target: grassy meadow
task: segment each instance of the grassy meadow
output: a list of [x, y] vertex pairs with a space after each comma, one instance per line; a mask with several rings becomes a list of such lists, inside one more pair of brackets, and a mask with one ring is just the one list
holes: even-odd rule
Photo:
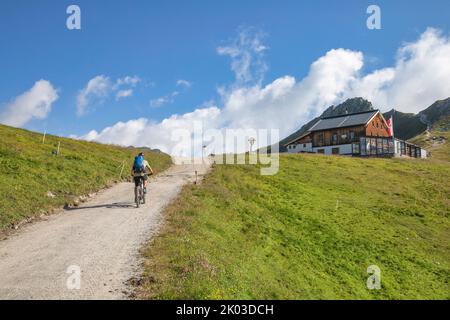
[[[70, 202], [77, 196], [89, 194], [113, 183], [127, 178], [137, 150], [132, 148], [125, 148], [58, 137], [47, 135], [44, 145], [42, 141], [42, 134], [0, 125], [0, 230], [4, 229], [27, 218], [39, 215]], [[163, 170], [171, 164], [171, 160], [168, 155], [161, 153], [147, 152], [145, 156], [156, 172]], [[59, 157], [52, 154], [57, 150], [58, 141], [61, 145]], [[123, 176], [119, 175], [124, 164]], [[132, 189], [130, 183], [130, 195]]]
[[[424, 133], [410, 140], [411, 142], [421, 146], [431, 153], [431, 159], [437, 161], [443, 161], [450, 162], [450, 127], [446, 130], [434, 130], [428, 134]], [[450, 123], [450, 120], [445, 123]], [[433, 141], [433, 137], [435, 138]]]
[[[257, 165], [217, 165], [201, 184], [186, 186], [178, 199], [167, 208], [167, 220], [160, 235], [150, 242], [143, 252], [145, 260], [145, 273], [135, 295], [140, 299], [450, 299], [450, 165], [441, 160], [369, 159], [298, 154], [280, 156], [280, 172], [273, 176], [261, 176]], [[377, 265], [381, 270], [381, 290], [369, 290], [366, 286], [368, 265]]]

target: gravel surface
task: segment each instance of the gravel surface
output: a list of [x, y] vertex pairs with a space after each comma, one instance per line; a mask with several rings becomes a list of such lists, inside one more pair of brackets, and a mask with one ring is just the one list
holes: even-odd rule
[[134, 185], [130, 183], [121, 183], [100, 192], [93, 198], [77, 207], [49, 216], [47, 220], [30, 224], [0, 243], [0, 299], [127, 299], [128, 292], [127, 280], [138, 275], [140, 271], [139, 250], [158, 230], [163, 218], [162, 213], [165, 206], [178, 195], [183, 184], [195, 182], [195, 170], [198, 170], [199, 178], [208, 170], [209, 166], [200, 164], [185, 164], [173, 166], [150, 181], [146, 204], [136, 209], [133, 201], [134, 195], [133, 191]]

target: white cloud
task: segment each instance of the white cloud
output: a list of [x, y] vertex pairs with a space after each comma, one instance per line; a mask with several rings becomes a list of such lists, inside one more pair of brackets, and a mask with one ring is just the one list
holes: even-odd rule
[[116, 100], [120, 100], [118, 99], [129, 97], [133, 95], [133, 91], [132, 89], [129, 89], [125, 90], [119, 90], [116, 94]]
[[433, 28], [428, 28], [416, 42], [406, 43], [398, 50], [395, 67], [378, 70], [357, 80], [354, 86], [354, 90], [350, 91], [349, 95], [353, 94], [365, 97], [381, 108], [388, 109], [393, 108], [406, 112], [417, 112], [430, 105], [438, 99], [450, 97], [450, 37]]
[[156, 98], [157, 99], [152, 99], [150, 102], [150, 106], [154, 108], [156, 108], [160, 107], [165, 104], [166, 104], [170, 101], [167, 95], [162, 97]]
[[231, 57], [231, 69], [235, 73], [236, 81], [239, 85], [251, 83], [261, 83], [264, 75], [268, 68], [268, 67], [264, 59], [264, 53], [268, 48], [263, 44], [264, 34], [260, 31], [254, 28], [241, 28], [237, 37], [229, 42], [229, 44], [217, 48], [217, 54]]
[[166, 104], [169, 104], [174, 102], [174, 98], [179, 95], [179, 93], [178, 91], [174, 91], [170, 94], [165, 96], [160, 97], [150, 100], [150, 106], [154, 108], [157, 108], [162, 106]]
[[32, 88], [18, 96], [11, 102], [7, 104], [3, 112], [1, 113], [0, 122], [7, 125], [21, 127], [33, 119], [45, 119], [51, 111], [52, 104], [58, 99], [57, 91], [48, 80], [39, 80], [34, 84]]
[[134, 92], [131, 88], [136, 87], [142, 80], [137, 76], [126, 76], [122, 78], [119, 78], [113, 83], [110, 78], [104, 75], [98, 75], [88, 81], [87, 85], [80, 91], [77, 97], [77, 115], [82, 116], [88, 111], [88, 107], [92, 104], [101, 104], [109, 97], [111, 93], [115, 92], [116, 100], [132, 96]]
[[80, 116], [85, 114], [87, 110], [88, 105], [94, 101], [103, 102], [108, 95], [111, 89], [111, 82], [109, 78], [103, 75], [100, 75], [93, 78], [87, 83], [86, 87], [81, 90], [80, 91], [77, 97], [77, 115]]
[[[172, 141], [172, 133], [176, 130], [186, 130], [193, 131], [194, 121], [200, 121], [211, 124], [205, 128], [214, 127], [214, 123], [220, 115], [220, 110], [216, 107], [210, 107], [208, 108], [198, 109], [192, 112], [181, 115], [174, 115], [160, 122], [153, 122], [147, 119], [142, 118], [125, 122], [119, 122], [112, 126], [104, 129], [100, 132], [93, 130], [87, 134], [78, 138], [90, 141], [94, 140], [103, 143], [110, 143], [128, 146], [150, 146], [153, 148], [158, 148], [164, 150], [171, 150], [179, 143], [176, 141]], [[185, 149], [189, 149], [188, 145]]]
[[[229, 89], [221, 88], [219, 92], [222, 100], [222, 108], [210, 103], [192, 112], [181, 115], [174, 115], [160, 122], [152, 122], [145, 119], [133, 120], [125, 123], [121, 122], [98, 133], [89, 135], [100, 142], [114, 142], [124, 144], [146, 145], [159, 148], [166, 152], [173, 152], [174, 143], [170, 139], [173, 130], [183, 128], [191, 131], [195, 120], [203, 122], [206, 127], [221, 130], [225, 128], [276, 128], [280, 130], [280, 137], [286, 136], [331, 105], [339, 103], [350, 97], [361, 96], [372, 101], [375, 106], [387, 111], [394, 107], [401, 112], [416, 112], [427, 107], [436, 100], [448, 97], [450, 93], [450, 41], [448, 36], [443, 35], [435, 29], [427, 29], [416, 42], [408, 43], [401, 46], [394, 66], [374, 71], [363, 75], [364, 57], [361, 52], [343, 49], [333, 49], [312, 63], [308, 74], [301, 80], [288, 75], [279, 78], [264, 86], [257, 82], [250, 85], [246, 80], [258, 78], [261, 70], [252, 71], [243, 63], [231, 64], [236, 73], [237, 83]], [[242, 55], [239, 45], [221, 48], [220, 53], [229, 55], [234, 59]], [[266, 47], [260, 42], [246, 39], [255, 46], [254, 52], [264, 51]], [[237, 40], [238, 45], [243, 40]], [[200, 140], [193, 143], [200, 144]]]
[[342, 49], [330, 50], [325, 56], [320, 58], [313, 63], [307, 76], [300, 81], [291, 76], [282, 77], [265, 86], [255, 85], [251, 87], [242, 87], [222, 91], [222, 99], [224, 104], [223, 117], [235, 127], [249, 128], [279, 128], [281, 136], [287, 135], [295, 128], [307, 120], [321, 112], [330, 105], [340, 100], [352, 81], [356, 78], [363, 64], [361, 53]]
[[105, 128], [100, 134], [94, 130], [91, 131], [87, 134], [79, 138], [90, 141], [94, 140], [107, 143], [112, 143], [116, 144], [129, 146], [130, 145], [134, 145], [135, 142], [138, 142], [141, 137], [141, 135], [148, 123], [148, 119], [139, 119], [135, 120], [132, 120], [125, 123], [121, 122], [116, 123], [114, 126]]
[[115, 85], [114, 84], [114, 89], [116, 89], [121, 86], [126, 85], [133, 87], [134, 87], [142, 80], [137, 76], [125, 76], [125, 77], [117, 79]]
[[190, 88], [192, 86], [191, 82], [190, 82], [186, 80], [180, 79], [179, 81], [178, 79], [176, 84], [177, 86], [181, 86], [186, 88]]
[[[175, 97], [179, 95], [180, 93], [181, 92], [175, 90], [169, 94], [150, 100], [150, 106], [153, 108], [158, 108], [164, 105], [173, 103], [175, 101]], [[191, 82], [181, 79], [176, 81], [176, 86], [178, 87], [182, 87], [186, 89], [190, 88], [192, 86]]]

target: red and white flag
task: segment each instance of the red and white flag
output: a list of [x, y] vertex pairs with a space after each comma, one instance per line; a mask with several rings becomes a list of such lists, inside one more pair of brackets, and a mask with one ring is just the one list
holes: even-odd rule
[[393, 135], [393, 120], [392, 115], [387, 121], [389, 136], [392, 137]]

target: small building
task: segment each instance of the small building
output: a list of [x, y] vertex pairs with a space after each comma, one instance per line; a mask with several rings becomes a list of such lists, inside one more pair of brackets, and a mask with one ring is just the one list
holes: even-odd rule
[[305, 133], [286, 144], [288, 153], [318, 153], [331, 155], [366, 156], [384, 157], [405, 156], [417, 158], [427, 158], [427, 152], [418, 146], [402, 140], [394, 138], [390, 133], [390, 129], [382, 114], [378, 109], [369, 111], [322, 118]]

